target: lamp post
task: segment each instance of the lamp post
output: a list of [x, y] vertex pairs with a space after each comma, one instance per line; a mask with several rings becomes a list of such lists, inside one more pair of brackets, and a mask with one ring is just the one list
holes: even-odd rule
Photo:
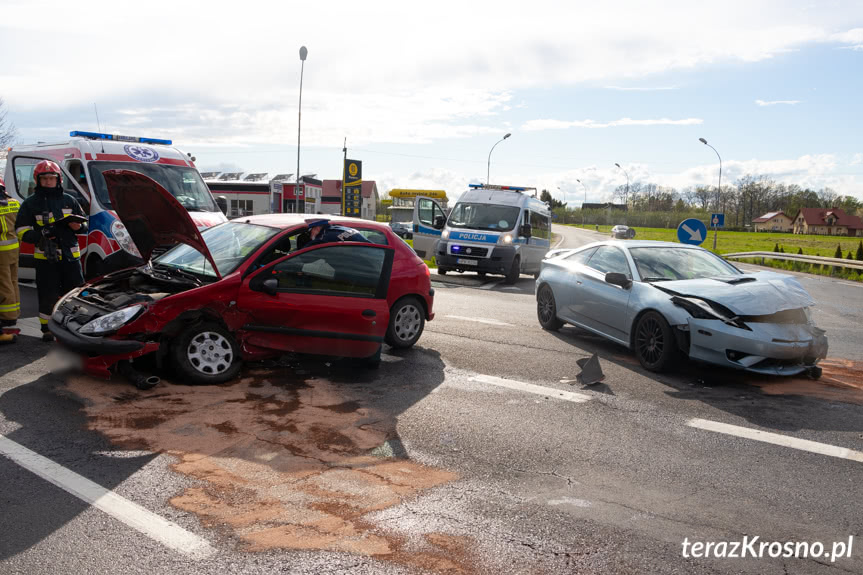
[[615, 163], [615, 166], [622, 170], [626, 176], [627, 180], [627, 184], [626, 184], [624, 201], [625, 211], [624, 219], [626, 222], [626, 215], [628, 212], [628, 200], [629, 180], [629, 176], [627, 171], [621, 167], [619, 163]]
[[587, 191], [588, 191], [586, 186], [580, 179], [576, 179], [577, 182], [581, 184], [584, 188], [584, 200], [582, 206], [582, 225], [584, 228], [585, 222], [585, 211], [584, 213], [587, 196]]
[[[719, 160], [719, 185], [717, 191], [717, 214], [720, 208], [721, 192], [721, 157], [717, 150], [711, 145], [703, 138], [699, 138], [700, 142], [709, 147], [715, 152]], [[717, 241], [717, 227], [715, 224], [714, 227], [713, 250], [716, 251]]]
[[304, 66], [304, 63], [307, 57], [308, 51], [306, 47], [302, 46], [299, 51], [299, 54], [301, 62], [301, 71], [299, 95], [298, 116], [298, 138], [297, 161], [297, 185], [295, 191], [295, 199], [298, 212], [299, 210], [299, 199], [302, 192], [301, 186], [300, 165], [300, 147], [301, 125], [302, 86]]
[[495, 147], [501, 142], [511, 136], [511, 133], [507, 133], [504, 137], [493, 145], [489, 153], [488, 159], [487, 178], [487, 185], [491, 184], [490, 183], [490, 160], [491, 154]]

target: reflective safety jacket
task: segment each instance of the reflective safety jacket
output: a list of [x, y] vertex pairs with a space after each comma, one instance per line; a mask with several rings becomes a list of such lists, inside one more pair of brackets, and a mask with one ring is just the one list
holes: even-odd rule
[[0, 252], [7, 252], [19, 249], [19, 241], [15, 231], [16, 226], [15, 224], [20, 205], [17, 201], [6, 196], [0, 192]]
[[50, 242], [56, 250], [57, 259], [62, 259], [64, 252], [76, 260], [80, 258], [80, 251], [76, 234], [86, 234], [86, 223], [76, 232], [61, 221], [68, 215], [86, 216], [74, 197], [63, 192], [61, 188], [50, 189], [37, 187], [36, 192], [22, 203], [15, 224], [18, 241], [35, 244], [34, 259], [48, 260], [45, 250], [48, 243], [43, 235], [43, 229], [52, 225], [55, 238]]

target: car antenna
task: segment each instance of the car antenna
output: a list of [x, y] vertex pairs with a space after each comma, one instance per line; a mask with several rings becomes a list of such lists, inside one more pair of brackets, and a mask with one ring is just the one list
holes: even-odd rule
[[[94, 109], [97, 121], [97, 125], [99, 133], [102, 133], [100, 121], [98, 116], [98, 112], [97, 107], [95, 101], [94, 104]], [[104, 155], [105, 152], [104, 147], [104, 140], [100, 139], [101, 147], [101, 151]]]

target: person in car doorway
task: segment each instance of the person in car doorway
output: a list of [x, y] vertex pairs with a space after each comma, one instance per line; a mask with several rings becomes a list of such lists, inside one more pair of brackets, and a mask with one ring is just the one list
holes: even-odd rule
[[[345, 241], [371, 243], [368, 239], [355, 229], [339, 225], [333, 225], [326, 219], [309, 221], [308, 240], [301, 242], [300, 249], [326, 243]], [[305, 240], [305, 233], [301, 236]]]
[[34, 254], [39, 313], [43, 341], [53, 341], [53, 336], [48, 330], [48, 322], [55, 304], [61, 295], [83, 284], [83, 276], [80, 261], [80, 253], [76, 233], [85, 233], [86, 218], [81, 208], [72, 196], [63, 192], [61, 170], [57, 164], [46, 159], [34, 167], [33, 176], [37, 184], [34, 193], [22, 203], [15, 223], [18, 240], [35, 245]]
[[19, 243], [15, 230], [15, 222], [20, 205], [6, 193], [4, 180], [0, 176], [0, 343], [15, 343], [18, 331], [16, 325], [20, 312], [20, 297], [18, 285], [18, 271]]

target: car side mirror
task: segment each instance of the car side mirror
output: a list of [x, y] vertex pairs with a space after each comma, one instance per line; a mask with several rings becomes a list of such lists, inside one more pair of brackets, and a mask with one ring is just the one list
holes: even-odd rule
[[519, 235], [528, 238], [532, 237], [532, 228], [531, 224], [523, 224], [520, 231]]
[[626, 275], [621, 273], [615, 272], [610, 272], [605, 275], [605, 282], [614, 285], [627, 289], [631, 286], [632, 282]]
[[228, 206], [227, 197], [223, 196], [216, 197], [216, 202], [218, 206], [222, 213], [226, 215], [228, 210]]
[[267, 278], [260, 282], [253, 282], [250, 286], [254, 291], [258, 291], [274, 296], [278, 294], [278, 280], [275, 278]]
[[434, 224], [433, 228], [438, 229], [442, 229], [445, 227], [446, 219], [444, 216], [435, 216]]

